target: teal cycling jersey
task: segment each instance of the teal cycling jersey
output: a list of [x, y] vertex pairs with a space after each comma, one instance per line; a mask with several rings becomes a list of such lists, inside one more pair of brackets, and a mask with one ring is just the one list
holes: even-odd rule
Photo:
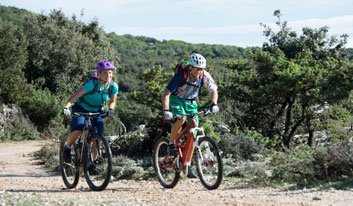
[[96, 83], [92, 80], [83, 85], [82, 89], [83, 89], [85, 93], [84, 98], [84, 102], [82, 98], [78, 99], [76, 103], [88, 111], [93, 112], [97, 112], [102, 111], [103, 107], [105, 103], [109, 102], [110, 99], [109, 94], [109, 88], [111, 85], [111, 92], [110, 92], [112, 96], [118, 94], [118, 86], [115, 82], [111, 82], [107, 85], [106, 86], [102, 85], [101, 81], [102, 80], [98, 79], [97, 84], [97, 91], [92, 94], [89, 93], [94, 89]]

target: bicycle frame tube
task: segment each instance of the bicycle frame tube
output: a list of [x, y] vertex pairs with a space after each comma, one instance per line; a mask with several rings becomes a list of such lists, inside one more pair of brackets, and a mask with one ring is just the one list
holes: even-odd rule
[[[95, 128], [92, 124], [92, 119], [99, 115], [102, 115], [102, 117], [107, 117], [106, 113], [93, 113], [89, 112], [89, 113], [76, 112], [72, 114], [74, 115], [72, 116], [79, 117], [80, 115], [84, 115], [85, 116], [84, 127], [81, 134], [77, 140], [81, 141], [82, 145], [80, 149], [81, 149], [80, 159], [80, 163], [82, 164], [86, 157], [84, 156], [86, 153], [86, 145], [88, 138], [92, 138], [90, 134], [89, 136], [89, 133], [95, 132]], [[97, 144], [95, 144], [94, 143], [93, 148], [96, 148], [93, 151], [94, 154], [93, 155], [95, 158], [98, 154], [97, 149]]]
[[78, 139], [80, 142], [81, 140], [81, 145], [80, 152], [81, 150], [80, 154], [80, 158], [81, 164], [83, 164], [84, 156], [83, 158], [84, 153], [84, 149], [87, 141], [88, 131], [86, 128], [84, 128], [79, 138]]
[[185, 128], [182, 130], [181, 134], [178, 138], [178, 139], [182, 137], [187, 131], [191, 131], [187, 134], [185, 142], [181, 143], [178, 140], [176, 144], [177, 146], [180, 159], [180, 160], [183, 164], [182, 167], [188, 166], [190, 165], [194, 150], [195, 146], [195, 136], [198, 134], [194, 134], [194, 129], [197, 128], [198, 128], [197, 125], [196, 121], [192, 118], [189, 125]]
[[87, 149], [86, 146], [87, 141], [90, 130], [92, 126], [91, 119], [88, 117], [86, 117], [84, 123], [84, 127], [80, 136], [79, 139], [81, 139], [82, 147], [81, 145], [81, 149], [80, 160], [82, 165], [84, 160], [85, 162], [86, 157], [82, 156], [86, 154], [85, 150]]

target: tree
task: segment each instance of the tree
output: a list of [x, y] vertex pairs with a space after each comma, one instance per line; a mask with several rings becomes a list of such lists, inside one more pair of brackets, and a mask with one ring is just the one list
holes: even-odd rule
[[28, 44], [26, 37], [21, 33], [17, 27], [13, 25], [9, 22], [3, 22], [1, 17], [0, 19], [0, 89], [0, 103], [17, 103], [22, 98], [23, 94], [28, 88], [24, 74], [23, 69], [27, 59], [27, 55], [26, 48]]
[[254, 128], [270, 138], [280, 137], [284, 146], [289, 147], [291, 139], [301, 125], [310, 134], [315, 128], [314, 119], [318, 117], [317, 108], [326, 103], [331, 104], [339, 102], [348, 97], [353, 85], [353, 74], [352, 67], [348, 65], [344, 47], [347, 36], [343, 35], [339, 39], [335, 37], [328, 37], [328, 28], [324, 27], [319, 29], [303, 28], [303, 34], [299, 36], [287, 26], [287, 22], [280, 19], [282, 13], [278, 10], [273, 13], [279, 20], [275, 23], [279, 28], [278, 32], [274, 32], [271, 28], [263, 24], [265, 37], [270, 41], [264, 43], [262, 48], [252, 48], [248, 50], [250, 59], [228, 63], [228, 68], [235, 71], [230, 76], [232, 82], [225, 86], [226, 97], [238, 101], [238, 105], [245, 114], [243, 119], [249, 128]]
[[116, 50], [112, 49], [108, 39], [105, 34], [96, 21], [94, 21], [88, 25], [78, 22], [74, 16], [70, 21], [60, 10], [53, 10], [49, 16], [39, 15], [28, 19], [25, 28], [29, 40], [28, 53], [28, 62], [26, 65], [26, 78], [30, 83], [35, 85], [37, 89], [42, 89], [47, 88], [53, 93], [60, 97], [64, 97], [76, 90], [83, 76], [86, 76], [98, 61], [102, 59], [116, 60]]

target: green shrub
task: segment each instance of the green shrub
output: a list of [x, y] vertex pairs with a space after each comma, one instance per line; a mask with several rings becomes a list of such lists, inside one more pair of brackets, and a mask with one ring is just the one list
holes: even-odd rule
[[225, 154], [231, 155], [234, 157], [232, 158], [241, 159], [248, 159], [253, 160], [255, 159], [257, 154], [265, 154], [266, 152], [266, 148], [262, 145], [258, 143], [251, 137], [246, 136], [242, 135], [235, 136], [229, 133], [225, 133], [222, 137], [219, 143], [219, 145], [222, 150]]
[[3, 142], [9, 140], [17, 141], [26, 140], [33, 140], [38, 138], [39, 137], [39, 133], [37, 132], [35, 128], [31, 128], [20, 125], [15, 125], [17, 126], [6, 126], [2, 128], [0, 126], [0, 142]]
[[116, 110], [119, 118], [125, 125], [127, 129], [127, 131], [132, 131], [136, 129], [139, 125], [147, 125], [152, 117], [154, 116], [152, 112], [153, 108], [149, 106], [144, 105], [135, 103], [135, 102], [127, 100], [126, 100], [119, 102], [119, 105], [118, 105]]
[[51, 93], [48, 89], [40, 90], [36, 90], [32, 89], [28, 95], [24, 97], [24, 98], [20, 105], [23, 110], [25, 114], [27, 114], [33, 123], [41, 130], [48, 126], [50, 121], [56, 117], [59, 113], [61, 106], [57, 98], [53, 95]]
[[35, 153], [35, 157], [43, 162], [46, 168], [50, 171], [60, 172], [60, 168], [59, 157], [60, 146], [59, 142], [47, 142], [40, 150]]
[[111, 136], [115, 138], [112, 142], [112, 153], [115, 155], [125, 155], [131, 157], [141, 157], [144, 155], [143, 152], [144, 143], [147, 137], [146, 131], [144, 125], [140, 125], [136, 130], [132, 132], [128, 132], [124, 134], [119, 134], [121, 135], [115, 134], [118, 136]]
[[306, 145], [294, 149], [294, 150], [287, 153], [281, 152], [273, 152], [271, 155], [271, 164], [273, 168], [273, 173], [272, 180], [281, 182], [296, 183], [337, 180], [343, 177], [353, 177], [353, 142], [339, 142], [330, 145], [314, 147], [312, 148]]
[[296, 148], [288, 153], [282, 152], [272, 152], [272, 160], [273, 174], [272, 179], [276, 181], [293, 183], [294, 182], [304, 182], [311, 181], [315, 180], [315, 170], [313, 166], [314, 157], [312, 148], [306, 145]]
[[0, 105], [0, 142], [2, 142], [8, 140], [20, 141], [21, 140], [32, 140], [38, 138], [39, 134], [33, 124], [22, 112], [17, 106], [11, 105]]
[[113, 170], [112, 174], [115, 178], [120, 179], [148, 179], [152, 177], [154, 177], [154, 171], [152, 167], [147, 167], [140, 161], [136, 161], [125, 156], [117, 156], [117, 157], [113, 159]]
[[213, 122], [206, 122], [201, 125], [204, 129], [206, 136], [213, 137], [211, 138], [217, 142], [218, 142], [222, 139], [221, 138], [220, 134], [216, 132], [214, 127], [212, 123]]
[[315, 158], [313, 164], [315, 168], [316, 174], [316, 178], [322, 180], [338, 179], [344, 177], [344, 176], [353, 177], [353, 143], [349, 141], [340, 142], [334, 143], [325, 148], [326, 147], [321, 147], [315, 148], [314, 154]]

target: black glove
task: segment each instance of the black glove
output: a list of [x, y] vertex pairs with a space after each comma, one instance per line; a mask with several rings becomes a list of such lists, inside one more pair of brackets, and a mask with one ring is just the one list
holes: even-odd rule
[[108, 113], [108, 117], [113, 118], [114, 114], [114, 110], [113, 109], [109, 109], [107, 115]]

